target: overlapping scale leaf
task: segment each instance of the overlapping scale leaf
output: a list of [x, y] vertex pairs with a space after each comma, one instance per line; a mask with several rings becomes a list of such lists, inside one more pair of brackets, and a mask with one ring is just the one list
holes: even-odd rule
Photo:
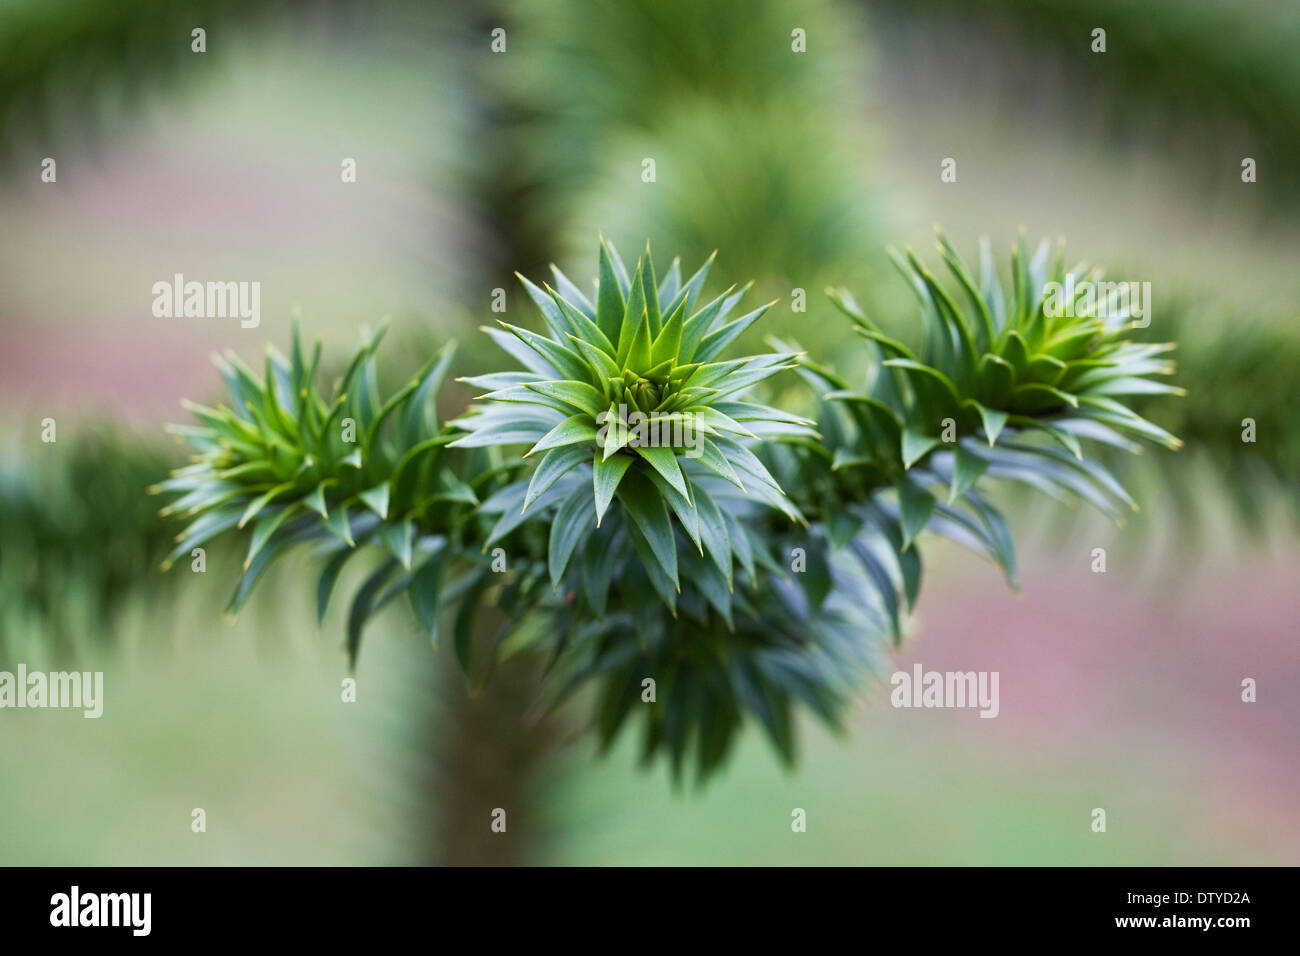
[[[1131, 396], [1182, 392], [1158, 379], [1174, 371], [1164, 356], [1173, 346], [1130, 342], [1125, 335], [1132, 326], [1129, 304], [1105, 293], [1100, 271], [1079, 266], [1067, 270], [1062, 249], [1042, 243], [1030, 254], [1018, 242], [1012, 253], [1009, 285], [999, 278], [987, 240], [982, 243], [979, 270], [970, 270], [940, 231], [938, 247], [950, 278], [942, 284], [913, 252], [893, 259], [919, 298], [921, 317], [920, 341], [913, 346], [885, 334], [844, 290], [831, 290], [831, 299], [852, 321], [873, 355], [873, 378], [865, 389], [847, 388], [826, 370], [809, 365], [805, 372], [818, 380], [826, 401], [843, 405], [834, 434], [833, 469], [872, 469], [871, 478], [898, 489], [898, 508], [906, 527], [939, 527], [962, 539], [969, 537], [948, 509], [961, 508], [984, 476], [1020, 482], [1062, 499], [1084, 499], [1117, 520], [1136, 505], [1102, 463], [1085, 457], [1086, 442], [1133, 451], [1141, 438], [1176, 448], [1179, 440], [1136, 414], [1123, 401]], [[937, 474], [945, 487], [934, 487]]]
[[[671, 607], [682, 583], [677, 541], [684, 540], [702, 557], [709, 541], [717, 549], [725, 539], [718, 514], [703, 517], [697, 501], [701, 479], [719, 477], [797, 521], [802, 517], [752, 448], [766, 440], [815, 438], [812, 421], [757, 403], [750, 395], [755, 386], [794, 364], [795, 352], [781, 352], [726, 358], [726, 350], [770, 308], [771, 303], [735, 316], [744, 290], [730, 289], [706, 302], [702, 294], [713, 258], [685, 280], [676, 260], [660, 280], [648, 246], [630, 270], [610, 242], [600, 241], [594, 302], [556, 268], [553, 285], [519, 278], [543, 317], [540, 331], [505, 323], [489, 333], [524, 369], [464, 380], [483, 391], [469, 412], [452, 423], [463, 432], [452, 444], [457, 447], [518, 446], [536, 465], [498, 520], [500, 528], [511, 528], [527, 519], [563, 520], [565, 546], [549, 551], [550, 575], [557, 587], [573, 550], [606, 521], [615, 502], [627, 519], [624, 546], [649, 563], [650, 587]], [[586, 505], [568, 502], [571, 496], [586, 498]]]
[[[888, 559], [869, 552], [849, 562], [819, 562], [817, 575], [794, 571], [780, 559], [792, 539], [771, 538], [749, 525], [752, 514], [735, 517], [728, 508], [723, 531], [734, 538], [734, 593], [713, 558], [683, 547], [678, 553], [685, 564], [672, 616], [663, 615], [654, 595], [653, 566], [637, 559], [630, 519], [614, 513], [612, 535], [590, 536], [588, 554], [575, 553], [578, 611], [567, 605], [541, 633], [554, 661], [547, 697], [556, 705], [582, 686], [594, 686], [594, 725], [602, 749], [638, 722], [644, 758], [665, 758], [678, 778], [692, 773], [700, 782], [721, 768], [745, 723], [759, 726], [784, 762], [792, 762], [797, 752], [795, 717], [801, 707], [838, 730], [848, 702], [865, 675], [881, 664], [904, 585], [891, 580], [885, 589], [875, 573], [890, 574]], [[646, 706], [647, 676], [654, 678], [654, 706]], [[602, 614], [589, 613], [588, 600], [608, 606]]]
[[[450, 541], [464, 537], [483, 489], [492, 483], [487, 453], [448, 453], [453, 433], [439, 422], [434, 401], [455, 352], [451, 345], [440, 350], [399, 390], [381, 399], [374, 356], [385, 330], [363, 338], [333, 391], [320, 387], [320, 343], [307, 355], [295, 326], [290, 357], [269, 347], [261, 376], [232, 355], [215, 359], [231, 403], [215, 407], [187, 404], [199, 423], [173, 429], [195, 448], [194, 460], [152, 490], [177, 496], [164, 510], [188, 520], [165, 566], [219, 535], [243, 529], [249, 537], [243, 572], [229, 609], [239, 609], [263, 574], [288, 547], [309, 541], [324, 544], [326, 554], [318, 588], [318, 613], [323, 616], [343, 567], [365, 544], [384, 552], [388, 559], [359, 590], [348, 617], [348, 649], [354, 661], [364, 623], [388, 599], [407, 586], [419, 620], [433, 633], [437, 625], [437, 573]], [[395, 576], [399, 589], [381, 590]], [[460, 455], [453, 468], [447, 460], [450, 454]]]

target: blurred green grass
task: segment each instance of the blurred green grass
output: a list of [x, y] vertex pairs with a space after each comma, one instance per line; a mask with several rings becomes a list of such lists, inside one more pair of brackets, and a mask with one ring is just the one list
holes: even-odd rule
[[[419, 838], [438, 811], [435, 788], [422, 787], [429, 769], [421, 714], [428, 716], [437, 663], [423, 642], [410, 640], [406, 628], [375, 629], [358, 680], [356, 703], [343, 703], [340, 690], [347, 666], [338, 641], [340, 611], [335, 608], [320, 636], [313, 625], [314, 594], [309, 577], [292, 568], [234, 622], [224, 621], [208, 589], [219, 584], [222, 598], [232, 575], [214, 562], [205, 577], [184, 570], [184, 589], [170, 609], [153, 602], [119, 620], [118, 653], [76, 666], [104, 671], [104, 714], [88, 720], [77, 710], [5, 710], [0, 755], [6, 785], [0, 788], [0, 865], [303, 865], [416, 864], [427, 859]], [[191, 832], [191, 811], [198, 806], [207, 812], [207, 833]]]

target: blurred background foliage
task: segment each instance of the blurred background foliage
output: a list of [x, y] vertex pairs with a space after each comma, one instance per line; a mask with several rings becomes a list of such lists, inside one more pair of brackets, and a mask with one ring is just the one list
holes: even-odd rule
[[78, 653], [93, 653], [100, 647], [86, 636], [115, 621], [126, 602], [139, 593], [160, 602], [174, 581], [155, 573], [175, 530], [139, 492], [168, 468], [168, 457], [152, 443], [117, 435], [112, 429], [83, 426], [82, 433], [62, 435], [68, 451], [67, 457], [43, 455], [40, 448], [5, 435], [6, 452], [0, 467], [0, 604], [6, 659], [76, 661]]
[[[499, 129], [521, 197], [524, 224], [554, 256], [558, 239], [565, 257], [589, 256], [593, 222], [604, 222], [614, 241], [634, 250], [649, 236], [653, 245], [672, 247], [685, 263], [698, 262], [720, 248], [731, 270], [742, 269], [779, 294], [788, 295], [790, 283], [816, 289], [815, 280], [855, 268], [855, 252], [872, 244], [861, 232], [868, 217], [868, 128], [859, 121], [867, 93], [864, 52], [852, 42], [862, 29], [856, 9], [819, 0], [801, 5], [794, 21], [788, 4], [767, 0], [746, 4], [740, 17], [734, 4], [701, 4], [680, 0], [651, 4], [548, 3], [540, 0], [512, 6], [518, 63], [490, 62], [511, 120]], [[791, 54], [795, 28], [810, 36], [814, 56]], [[655, 160], [657, 188], [641, 190], [642, 161]]]
[[[880, 5], [887, 15], [916, 20], [918, 15], [942, 18], [954, 28], [995, 32], [1010, 44], [1033, 49], [1040, 58], [1055, 60], [1090, 97], [1096, 108], [1090, 112], [1118, 141], [1128, 137], [1136, 124], [1162, 133], [1167, 146], [1182, 147], [1192, 138], [1207, 155], [1236, 167], [1243, 155], [1252, 155], [1279, 177], [1278, 188], [1295, 198], [1295, 173], [1300, 166], [1300, 131], [1294, 122], [1279, 121], [1300, 111], [1300, 61], [1289, 53], [1300, 30], [1300, 9], [1286, 0], [1257, 0], [1246, 9], [1231, 0], [1154, 0], [1138, 5], [1119, 0], [995, 0], [977, 5], [949, 0], [888, 0]], [[1092, 50], [1094, 28], [1107, 30], [1104, 69]], [[1242, 139], [1253, 148], [1242, 153]]]
[[[128, 697], [102, 722], [6, 715], [0, 729], [0, 766], [11, 785], [0, 796], [0, 862], [783, 862], [1294, 862], [1297, 842], [1267, 837], [1296, 815], [1296, 713], [1269, 710], [1265, 728], [1241, 722], [1232, 687], [1207, 688], [1204, 676], [1257, 669], [1294, 679], [1294, 600], [1282, 596], [1300, 563], [1290, 530], [1300, 472], [1296, 235], [1300, 17], [1292, 3], [1014, 0], [631, 2], [190, 4], [12, 0], [0, 7], [0, 331], [0, 398], [0, 663], [96, 659]], [[692, 266], [718, 248], [721, 269], [780, 299], [766, 331], [796, 340], [851, 377], [864, 356], [821, 294], [826, 283], [845, 284], [876, 320], [898, 329], [916, 320], [909, 292], [883, 255], [885, 244], [912, 245], [931, 263], [936, 218], [966, 255], [984, 231], [1004, 253], [1018, 228], [1070, 238], [1070, 253], [1154, 286], [1151, 339], [1175, 341], [1184, 400], [1155, 399], [1141, 411], [1188, 442], [1183, 455], [1150, 455], [1128, 475], [1145, 510], [1122, 537], [1082, 513], [1071, 522], [1024, 512], [1043, 553], [1024, 555], [1026, 605], [936, 548], [921, 617], [898, 665], [1002, 668], [1042, 697], [1004, 715], [988, 740], [948, 716], [902, 721], [870, 687], [849, 744], [812, 730], [805, 769], [781, 779], [752, 739], [709, 793], [685, 804], [621, 753], [593, 771], [590, 740], [566, 723], [538, 721], [526, 663], [473, 699], [396, 612], [372, 640], [356, 711], [338, 705], [338, 620], [314, 634], [309, 577], [291, 567], [232, 627], [217, 612], [235, 579], [215, 554], [203, 580], [153, 570], [173, 533], [142, 489], [181, 459], [177, 445], [153, 439], [180, 395], [203, 401], [220, 387], [205, 355], [226, 346], [253, 360], [266, 341], [285, 342], [291, 308], [331, 345], [392, 314], [390, 383], [455, 336], [467, 375], [487, 368], [491, 290], [526, 308], [513, 269], [539, 280], [550, 261], [583, 278], [599, 231], [632, 255], [647, 238]], [[177, 270], [196, 277], [261, 278], [266, 291], [260, 329], [157, 323], [144, 290]], [[1109, 846], [1050, 836], [1103, 793], [1128, 810], [1129, 836]], [[1161, 555], [1117, 592], [1083, 572], [1095, 541]], [[232, 825], [196, 850], [188, 832], [189, 806], [218, 803]], [[34, 785], [53, 760], [92, 768], [99, 795], [88, 808], [65, 777]], [[810, 806], [839, 829], [791, 848], [788, 806]], [[50, 838], [44, 809], [89, 820], [115, 813], [121, 839], [87, 825]], [[1195, 747], [1188, 744], [1188, 698], [1227, 694]], [[480, 838], [493, 807], [519, 809], [506, 837]], [[339, 188], [340, 157], [358, 157], [359, 183]], [[59, 157], [58, 187], [39, 183], [41, 157]], [[1241, 157], [1259, 159], [1259, 183], [1240, 183]], [[958, 157], [958, 183], [938, 182], [942, 157]], [[1245, 805], [1256, 822], [1224, 825], [1225, 808]], [[38, 441], [45, 416], [59, 419], [58, 443]], [[192, 27], [207, 29], [208, 54], [190, 53]], [[490, 53], [490, 29], [506, 28], [508, 52]], [[1107, 53], [1089, 50], [1095, 26], [1107, 29]], [[1256, 420], [1257, 443], [1240, 441], [1245, 417]], [[794, 29], [806, 30], [807, 53], [790, 50]], [[655, 159], [656, 182], [642, 183], [642, 159]], [[807, 313], [790, 309], [795, 288], [807, 293]], [[155, 822], [178, 813], [174, 836]]]

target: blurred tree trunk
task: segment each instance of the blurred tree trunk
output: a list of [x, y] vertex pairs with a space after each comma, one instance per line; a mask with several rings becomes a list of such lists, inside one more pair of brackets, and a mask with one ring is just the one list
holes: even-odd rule
[[[540, 680], [536, 662], [520, 656], [501, 666], [479, 692], [471, 692], [457, 666], [443, 667], [444, 721], [440, 721], [437, 765], [438, 817], [430, 861], [442, 865], [480, 865], [503, 866], [539, 863], [537, 850], [542, 823], [540, 802], [544, 789], [539, 780], [556, 730], [552, 720], [535, 721], [529, 714], [535, 704]], [[493, 812], [499, 808], [505, 811], [505, 832], [493, 832]]]
[[[430, 856], [441, 865], [512, 865], [540, 863], [541, 807], [546, 788], [541, 779], [548, 754], [558, 736], [558, 723], [553, 719], [537, 721], [533, 712], [541, 683], [540, 662], [522, 654], [498, 668], [483, 687], [472, 693], [454, 663], [443, 668], [443, 719], [437, 722], [438, 821]], [[518, 117], [515, 106], [498, 95], [501, 88], [488, 73], [475, 87], [482, 92], [475, 102], [477, 118], [472, 152], [481, 159], [466, 168], [465, 193], [472, 198], [490, 240], [480, 265], [484, 303], [489, 289], [514, 286], [513, 270], [529, 273], [548, 261], [550, 240], [523, 225], [537, 219], [520, 211], [534, 200], [517, 184], [516, 158], [510, 150]], [[511, 22], [509, 7], [498, 2], [461, 6], [467, 36], [487, 37], [492, 29]], [[494, 645], [501, 617], [484, 609], [475, 639], [480, 651]], [[506, 811], [506, 832], [492, 831], [493, 811], [499, 808]], [[479, 59], [481, 66], [495, 68], [495, 61]]]

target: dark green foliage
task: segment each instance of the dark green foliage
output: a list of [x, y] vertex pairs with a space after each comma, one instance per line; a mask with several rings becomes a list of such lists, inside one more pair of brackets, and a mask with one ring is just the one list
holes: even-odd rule
[[80, 0], [54, 2], [17, 2], [0, 6], [0, 144], [9, 145], [23, 129], [39, 128], [43, 133], [57, 128], [66, 110], [75, 109], [94, 119], [112, 111], [104, 108], [169, 85], [190, 74], [195, 63], [190, 33], [197, 26], [207, 30], [209, 56], [219, 56], [229, 32], [302, 6], [289, 0], [253, 3], [248, 0], [207, 0], [178, 4], [163, 0], [141, 0], [128, 4]]
[[[1005, 520], [982, 494], [991, 479], [1011, 479], [1062, 498], [1081, 497], [1113, 515], [1132, 501], [1105, 468], [1082, 454], [1086, 443], [1131, 449], [1137, 437], [1179, 443], [1126, 408], [1125, 397], [1175, 391], [1150, 379], [1170, 371], [1162, 347], [1129, 344], [1124, 315], [1101, 317], [1076, 298], [1072, 316], [1056, 316], [1049, 284], [1066, 276], [1062, 259], [1014, 251], [1009, 287], [998, 277], [987, 249], [977, 279], [940, 238], [955, 290], [943, 288], [914, 255], [898, 261], [921, 301], [921, 342], [911, 345], [886, 337], [842, 291], [833, 295], [875, 355], [867, 388], [854, 392], [835, 372], [774, 339], [775, 352], [729, 359], [727, 348], [767, 307], [731, 318], [742, 292], [704, 293], [709, 264], [686, 279], [675, 260], [660, 278], [647, 250], [632, 270], [602, 241], [594, 297], [556, 270], [554, 288], [523, 281], [543, 320], [538, 330], [510, 326], [487, 333], [524, 368], [467, 380], [485, 392], [465, 414], [440, 427], [432, 402], [451, 355], [446, 349], [392, 397], [382, 401], [373, 366], [378, 338], [365, 340], [329, 399], [315, 385], [319, 351], [308, 360], [296, 338], [290, 359], [270, 350], [262, 379], [231, 360], [220, 365], [236, 410], [194, 408], [202, 426], [180, 430], [200, 454], [163, 486], [195, 520], [174, 555], [237, 525], [251, 528], [248, 564], [234, 601], [236, 608], [275, 555], [301, 541], [325, 543], [318, 604], [323, 612], [343, 564], [360, 549], [378, 556], [347, 617], [347, 647], [354, 660], [365, 622], [391, 598], [406, 593], [423, 628], [434, 634], [449, 622], [456, 660], [476, 684], [507, 656], [533, 649], [548, 662], [546, 697], [554, 705], [589, 687], [602, 746], [639, 719], [646, 759], [664, 755], [678, 775], [692, 769], [701, 780], [720, 766], [744, 721], [755, 720], [787, 762], [795, 757], [794, 715], [801, 706], [834, 728], [863, 676], [903, 634], [922, 581], [917, 535], [940, 533], [996, 560], [1014, 586], [1016, 561]], [[811, 388], [815, 420], [755, 401], [750, 394], [793, 367]], [[642, 432], [640, 415], [694, 429]], [[345, 418], [356, 422], [355, 443], [340, 437]], [[480, 623], [490, 606], [503, 626]]]
[[17, 652], [11, 644], [30, 627], [39, 630], [57, 653], [84, 638], [87, 627], [104, 634], [125, 599], [132, 594], [163, 591], [165, 584], [152, 572], [170, 545], [173, 531], [142, 491], [165, 471], [169, 460], [158, 449], [101, 431], [84, 429], [77, 433], [61, 432], [56, 442], [38, 444], [27, 455], [7, 455], [0, 471], [0, 638], [0, 653]]
[[[250, 531], [243, 575], [229, 604], [232, 611], [241, 607], [266, 569], [290, 547], [310, 541], [320, 547], [325, 564], [318, 587], [318, 614], [323, 618], [341, 569], [364, 543], [388, 555], [357, 592], [348, 616], [348, 650], [354, 662], [365, 622], [391, 598], [409, 589], [412, 606], [431, 636], [436, 635], [438, 599], [444, 568], [459, 559], [481, 563], [478, 502], [496, 488], [509, 470], [491, 452], [459, 453], [445, 448], [457, 432], [439, 423], [434, 400], [454, 352], [444, 348], [393, 395], [382, 398], [374, 360], [383, 331], [364, 338], [335, 389], [327, 393], [317, 386], [320, 345], [308, 356], [296, 331], [290, 358], [270, 347], [261, 378], [232, 355], [217, 362], [230, 397], [231, 407], [188, 406], [201, 424], [173, 428], [197, 450], [193, 463], [176, 471], [153, 490], [180, 495], [167, 509], [191, 520], [164, 567], [222, 533], [247, 527]], [[388, 591], [380, 588], [396, 575]]]

